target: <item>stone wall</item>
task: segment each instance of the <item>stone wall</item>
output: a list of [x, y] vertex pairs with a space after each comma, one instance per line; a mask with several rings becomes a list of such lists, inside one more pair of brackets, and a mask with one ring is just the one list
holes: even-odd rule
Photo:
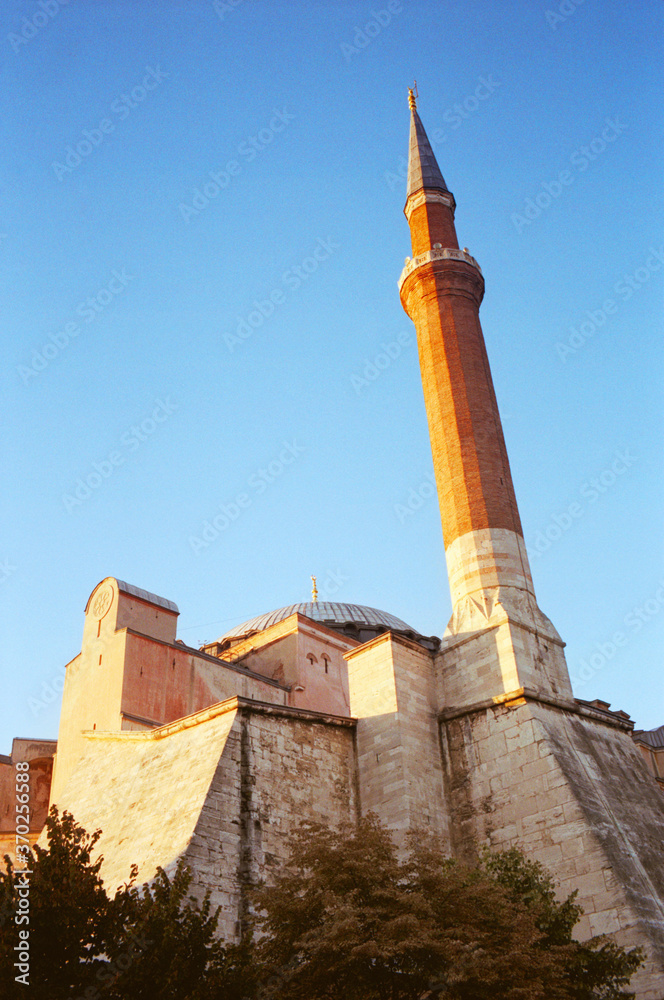
[[69, 810], [88, 831], [103, 830], [97, 849], [104, 857], [101, 873], [110, 892], [127, 880], [132, 863], [139, 866], [139, 883], [153, 879], [159, 865], [170, 873], [182, 856], [194, 871], [193, 892], [200, 898], [210, 888], [213, 906], [221, 906], [219, 933], [228, 940], [238, 936], [248, 903], [243, 889], [262, 874], [264, 867], [286, 858], [288, 836], [301, 818], [337, 826], [356, 819], [357, 805], [353, 721], [235, 698], [150, 732], [86, 733], [86, 749], [60, 798], [59, 808]]
[[507, 587], [478, 592], [457, 604], [435, 661], [440, 705], [462, 709], [484, 700], [508, 694], [523, 687], [573, 703], [573, 695], [564, 655], [564, 644], [550, 622], [538, 607], [532, 596], [515, 588]]
[[86, 748], [58, 801], [60, 811], [68, 810], [90, 832], [100, 828], [103, 835], [98, 849], [104, 856], [102, 874], [109, 892], [127, 881], [132, 863], [139, 865], [139, 881], [151, 880], [158, 866], [167, 869], [175, 864], [188, 846], [231, 731], [237, 710], [237, 703], [232, 699], [203, 718], [194, 716], [181, 722], [186, 723], [147, 732], [85, 733]]
[[[234, 663], [266, 677], [279, 680], [289, 688], [289, 704], [299, 708], [339, 715], [349, 715], [348, 676], [343, 654], [359, 644], [358, 642], [298, 613], [294, 613], [264, 630], [235, 643], [222, 654]], [[211, 648], [220, 646], [216, 642]]]
[[29, 762], [29, 800], [28, 804], [29, 830], [27, 837], [31, 845], [35, 843], [44, 824], [47, 815], [54, 754], [56, 745], [53, 740], [37, 740], [14, 738], [10, 756], [0, 755], [0, 866], [4, 866], [3, 858], [7, 853], [14, 863], [16, 859], [16, 825], [17, 817], [16, 780], [17, 774], [26, 775], [25, 771], [18, 772], [15, 765], [19, 762]]
[[[88, 602], [81, 653], [67, 665], [51, 801], [56, 804], [85, 747], [84, 731], [93, 730], [107, 732], [160, 726], [237, 695], [282, 704], [288, 700], [288, 691], [277, 682], [189, 648], [174, 640], [176, 615], [119, 591], [117, 581], [109, 579], [98, 586]], [[142, 631], [116, 626], [117, 618], [134, 622]]]
[[123, 680], [121, 710], [124, 716], [137, 716], [157, 725], [165, 724], [237, 695], [243, 697], [282, 704], [287, 701], [288, 693], [278, 682], [255, 674], [241, 666], [236, 666], [175, 643], [166, 643], [127, 630], [123, 670]]
[[389, 829], [401, 837], [412, 826], [427, 826], [449, 844], [449, 817], [444, 796], [437, 719], [437, 701], [430, 653], [418, 644], [390, 632], [346, 654], [348, 662], [351, 714], [357, 717], [357, 749], [361, 812], [374, 811]]
[[195, 888], [200, 896], [209, 888], [213, 905], [221, 907], [219, 933], [226, 940], [238, 938], [250, 904], [246, 889], [287, 858], [289, 837], [300, 821], [308, 819], [336, 828], [357, 818], [357, 803], [353, 722], [295, 710], [241, 703], [185, 858], [195, 867]]
[[578, 714], [521, 697], [507, 704], [465, 712], [442, 722], [442, 741], [445, 771], [453, 816], [453, 848], [456, 855], [472, 859], [481, 843], [499, 850], [516, 844], [552, 871], [564, 896], [577, 888], [585, 914], [574, 932], [580, 939], [609, 932], [620, 945], [645, 945], [648, 954], [647, 965], [632, 981], [640, 1000], [662, 1000], [664, 977], [664, 881], [660, 853], [664, 839], [664, 805], [628, 734], [602, 717], [602, 712]]

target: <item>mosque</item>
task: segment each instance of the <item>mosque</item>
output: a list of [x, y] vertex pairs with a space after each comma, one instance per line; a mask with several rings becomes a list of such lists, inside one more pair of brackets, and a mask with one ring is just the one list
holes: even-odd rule
[[403, 307], [415, 325], [454, 612], [442, 638], [424, 636], [397, 616], [369, 607], [317, 601], [291, 605], [252, 619], [195, 650], [176, 637], [178, 607], [171, 601], [109, 576], [95, 587], [86, 605], [81, 652], [67, 665], [57, 749], [53, 741], [15, 740], [11, 757], [0, 757], [0, 836], [7, 845], [13, 761], [31, 760], [33, 840], [43, 824], [48, 798], [89, 830], [101, 828], [102, 873], [110, 890], [125, 880], [134, 862], [143, 881], [185, 859], [193, 870], [195, 892], [211, 891], [213, 905], [221, 906], [220, 931], [228, 940], [240, 939], [247, 914], [246, 885], [285, 857], [288, 834], [301, 819], [310, 818], [335, 826], [373, 810], [399, 839], [415, 824], [438, 833], [454, 857], [473, 859], [479, 844], [499, 849], [517, 845], [552, 871], [565, 895], [576, 888], [585, 913], [575, 931], [579, 938], [606, 933], [625, 946], [642, 945], [648, 958], [631, 985], [639, 1000], [664, 999], [664, 798], [652, 771], [661, 766], [662, 730], [632, 738], [633, 723], [625, 713], [573, 697], [561, 637], [537, 603], [479, 316], [485, 281], [478, 261], [456, 239], [454, 198], [443, 178], [411, 94], [406, 214], [413, 246], [398, 283]]

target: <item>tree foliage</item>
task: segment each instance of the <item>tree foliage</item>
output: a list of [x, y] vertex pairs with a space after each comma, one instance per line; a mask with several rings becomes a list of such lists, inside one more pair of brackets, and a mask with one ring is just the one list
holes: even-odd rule
[[[292, 837], [290, 858], [253, 895], [253, 925], [241, 944], [224, 944], [215, 938], [217, 919], [207, 895], [201, 904], [189, 895], [191, 874], [181, 863], [171, 876], [160, 868], [150, 885], [136, 886], [136, 869], [112, 897], [106, 893], [100, 875], [101, 859], [94, 854], [100, 831], [88, 835], [69, 813], [52, 810], [47, 822], [48, 848], [36, 846], [27, 857], [30, 871], [30, 996], [35, 1000], [352, 1000], [621, 1000], [634, 995], [623, 990], [640, 961], [639, 949], [629, 952], [602, 938], [579, 944], [572, 935], [581, 912], [574, 895], [559, 902], [552, 879], [539, 864], [526, 860], [518, 850], [483, 855], [475, 868], [447, 858], [438, 841], [422, 833], [411, 834], [408, 852], [398, 852], [388, 832], [371, 816], [341, 833], [307, 822]], [[15, 981], [19, 879], [8, 857], [6, 871], [0, 870], [0, 980], [6, 1000], [25, 996], [25, 986]]]
[[54, 807], [46, 822], [48, 848], [36, 845], [27, 857], [29, 872], [29, 924], [17, 925], [13, 916], [18, 912], [17, 873], [7, 855], [5, 870], [0, 869], [0, 911], [4, 918], [0, 924], [0, 979], [5, 1000], [26, 997], [26, 986], [16, 982], [16, 950], [19, 929], [29, 929], [29, 995], [32, 1000], [183, 1000], [207, 1000], [207, 981], [222, 956], [222, 946], [215, 940], [216, 918], [206, 897], [201, 906], [187, 896], [192, 875], [181, 864], [171, 877], [160, 868], [152, 885], [135, 886], [136, 868], [132, 869], [129, 881], [110, 898], [99, 875], [102, 859], [91, 860], [101, 831], [89, 835], [67, 811], [60, 817]]
[[409, 854], [401, 859], [389, 835], [372, 816], [355, 828], [338, 833], [307, 823], [294, 835], [289, 863], [256, 897], [259, 942], [255, 951], [262, 968], [260, 1000], [421, 1000], [424, 996], [457, 1000], [616, 1000], [633, 995], [622, 990], [641, 961], [638, 951], [628, 952], [600, 938], [580, 945], [571, 934], [581, 912], [573, 897], [557, 902], [553, 882], [541, 866], [527, 860], [516, 850], [485, 856], [479, 866], [473, 868], [447, 858], [438, 842], [422, 834], [411, 835]]

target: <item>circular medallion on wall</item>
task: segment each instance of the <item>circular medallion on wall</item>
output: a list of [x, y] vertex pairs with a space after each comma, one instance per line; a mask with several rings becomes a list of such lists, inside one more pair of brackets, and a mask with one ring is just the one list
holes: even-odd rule
[[102, 619], [108, 611], [113, 601], [114, 593], [111, 586], [107, 585], [99, 590], [95, 596], [91, 608], [92, 616], [98, 619]]

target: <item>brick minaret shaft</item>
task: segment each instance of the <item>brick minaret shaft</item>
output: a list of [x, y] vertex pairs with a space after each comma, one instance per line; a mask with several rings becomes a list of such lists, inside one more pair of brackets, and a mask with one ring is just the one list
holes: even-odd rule
[[522, 613], [536, 608], [533, 587], [493, 383], [479, 317], [479, 307], [485, 290], [481, 268], [466, 249], [459, 249], [454, 220], [455, 202], [445, 183], [410, 93], [411, 119], [407, 198], [404, 210], [411, 230], [413, 258], [408, 259], [400, 280], [401, 303], [417, 328], [418, 346], [453, 605], [473, 597], [479, 602], [519, 603]]

